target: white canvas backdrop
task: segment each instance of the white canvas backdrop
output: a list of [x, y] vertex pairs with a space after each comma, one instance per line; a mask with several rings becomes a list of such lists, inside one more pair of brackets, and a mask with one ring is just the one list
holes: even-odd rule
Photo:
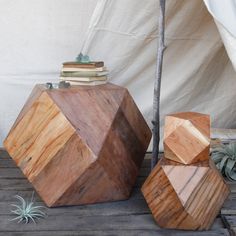
[[223, 41], [228, 54], [232, 62], [235, 69], [236, 71], [236, 0], [228, 0], [224, 1], [220, 0], [204, 0], [205, 3], [209, 11], [212, 15], [214, 18], [222, 39]]
[[[165, 52], [161, 99], [161, 126], [163, 127], [164, 116], [169, 113], [184, 111], [195, 111], [211, 114], [213, 127], [236, 127], [236, 101], [235, 97], [236, 79], [236, 74], [227, 55], [219, 33], [212, 17], [201, 0], [190, 1], [176, 0], [167, 1], [166, 18], [166, 48]], [[104, 59], [111, 71], [110, 81], [128, 87], [149, 124], [152, 118], [153, 80], [154, 82], [157, 38], [158, 5], [156, 0], [143, 1], [129, 0], [100, 0], [95, 10], [90, 24], [83, 51], [96, 59]]]
[[[156, 46], [158, 37], [157, 33], [158, 5], [156, 0], [143, 1], [131, 0], [62, 0], [58, 1], [54, 0], [43, 1], [39, 0], [20, 0], [16, 1], [0, 0], [0, 24], [1, 28], [0, 47], [1, 56], [0, 61], [0, 142], [2, 142], [29, 94], [34, 84], [50, 81], [57, 81], [61, 62], [73, 59], [82, 47], [84, 52], [89, 54], [93, 60], [104, 60], [110, 71], [110, 81], [127, 87], [130, 91], [149, 124], [152, 118], [153, 85], [155, 74]], [[236, 79], [236, 74], [226, 52], [215, 23], [202, 0], [187, 1], [181, 0], [167, 0], [166, 29], [166, 42], [167, 48], [165, 52], [161, 102], [161, 119], [163, 128], [163, 119], [166, 114], [181, 111], [196, 111], [211, 114], [213, 126], [225, 128], [236, 128], [236, 101], [235, 97]], [[217, 20], [219, 24], [224, 25], [221, 20]], [[85, 35], [89, 21], [89, 29]], [[233, 53], [232, 48], [227, 51]], [[222, 30], [226, 30], [225, 26]]]
[[62, 61], [72, 60], [81, 49], [91, 16], [98, 0], [0, 0], [0, 100], [0, 146], [21, 109], [35, 84], [40, 83], [45, 83], [49, 81], [58, 81]]

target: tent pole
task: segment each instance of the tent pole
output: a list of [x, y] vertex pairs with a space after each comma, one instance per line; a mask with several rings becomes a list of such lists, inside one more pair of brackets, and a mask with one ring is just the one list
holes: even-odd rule
[[160, 11], [159, 20], [159, 28], [158, 33], [159, 31], [158, 50], [157, 55], [156, 74], [154, 83], [154, 87], [153, 108], [153, 122], [152, 120], [153, 128], [153, 146], [152, 155], [151, 168], [154, 168], [158, 161], [159, 148], [160, 136], [160, 97], [161, 83], [162, 71], [163, 59], [165, 47], [164, 43], [165, 29], [165, 5], [166, 1], [164, 0], [159, 0]]

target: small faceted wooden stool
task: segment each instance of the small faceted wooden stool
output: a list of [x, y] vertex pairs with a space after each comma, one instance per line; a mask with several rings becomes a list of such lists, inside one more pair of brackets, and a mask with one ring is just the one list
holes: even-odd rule
[[164, 147], [165, 157], [172, 160], [180, 163], [187, 164], [209, 159], [210, 143], [210, 119], [209, 115], [191, 112], [186, 112], [184, 113], [179, 113], [166, 116], [165, 120], [164, 141]]
[[229, 193], [229, 189], [221, 175], [216, 168], [215, 165], [209, 157], [209, 152], [208, 145], [210, 138], [210, 121], [209, 116], [197, 113], [180, 113], [167, 116], [165, 126], [165, 135], [164, 144], [166, 145], [164, 151], [164, 156], [154, 168], [142, 187], [142, 192], [144, 196], [156, 222], [162, 227], [166, 228], [190, 230], [200, 230], [209, 229], [222, 206]]
[[17, 165], [32, 184], [47, 206], [76, 205], [127, 199], [135, 182], [151, 137], [151, 132], [129, 93], [127, 89], [111, 84], [95, 86], [75, 86], [68, 88], [48, 89], [43, 85], [37, 85], [22, 110], [4, 142], [5, 147]]

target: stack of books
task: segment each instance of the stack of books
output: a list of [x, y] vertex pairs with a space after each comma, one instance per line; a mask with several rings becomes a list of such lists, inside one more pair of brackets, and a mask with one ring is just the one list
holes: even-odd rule
[[100, 61], [93, 61], [91, 62], [86, 63], [76, 62], [67, 62], [63, 63], [63, 67], [62, 68], [60, 77], [60, 81], [68, 82], [72, 85], [98, 85], [107, 83], [107, 79], [108, 73], [107, 69], [104, 66], [104, 62]]

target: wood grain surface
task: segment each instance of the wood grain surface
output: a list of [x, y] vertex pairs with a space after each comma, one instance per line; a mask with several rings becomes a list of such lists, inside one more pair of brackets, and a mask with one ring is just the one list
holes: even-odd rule
[[212, 160], [209, 158], [210, 138], [210, 120], [208, 115], [190, 112], [186, 112], [166, 116], [164, 143], [164, 156], [154, 168], [142, 187], [142, 191], [152, 213], [155, 219], [160, 226], [173, 229], [198, 230], [209, 229], [220, 210], [225, 200], [229, 194], [229, 189], [221, 176]]
[[165, 157], [172, 160], [185, 164], [188, 164], [208, 159], [208, 156], [210, 148], [210, 119], [208, 115], [198, 113], [190, 112], [179, 113], [173, 114], [166, 116], [165, 120], [164, 137], [164, 145]]
[[157, 222], [160, 226], [168, 228], [191, 229], [198, 230], [209, 229], [222, 206], [229, 193], [229, 189], [220, 175], [212, 162], [209, 165], [208, 161], [200, 162], [196, 164], [185, 165], [163, 158], [150, 174], [142, 187], [142, 191], [152, 213]]
[[31, 182], [33, 181], [44, 168], [56, 154], [65, 144], [73, 134], [75, 130], [61, 112], [50, 97], [48, 96], [46, 92], [42, 92], [42, 93], [29, 108], [28, 110], [17, 124], [14, 129], [11, 130], [4, 142], [5, 147], [16, 163]]
[[[18, 194], [26, 199], [30, 199], [33, 191], [33, 187], [25, 178], [5, 151], [0, 151], [0, 236], [66, 236], [91, 235], [106, 236], [110, 235], [119, 236], [135, 236], [139, 235], [152, 236], [230, 236], [229, 231], [236, 228], [236, 213], [232, 211], [236, 209], [236, 203], [235, 199], [236, 187], [236, 183], [229, 183], [232, 192], [222, 209], [225, 215], [219, 215], [215, 220], [210, 230], [206, 231], [193, 231], [169, 230], [161, 228], [156, 224], [146, 203], [141, 193], [140, 188], [148, 175], [150, 171], [150, 155], [148, 154], [143, 162], [139, 175], [129, 200], [115, 202], [78, 206], [47, 208], [43, 210], [47, 214], [47, 218], [37, 221], [37, 224], [19, 224], [9, 220], [15, 217], [11, 212], [12, 209], [11, 204], [16, 202], [15, 195]], [[44, 205], [39, 195], [35, 194], [35, 200], [37, 205]], [[222, 222], [222, 217], [227, 217], [226, 221]]]
[[75, 86], [65, 89], [47, 89], [42, 85], [36, 86], [18, 117], [4, 143], [6, 148], [13, 159], [48, 206], [75, 205], [128, 199], [135, 182], [151, 138], [151, 132], [138, 108], [134, 102], [127, 89], [111, 84], [96, 86]]

